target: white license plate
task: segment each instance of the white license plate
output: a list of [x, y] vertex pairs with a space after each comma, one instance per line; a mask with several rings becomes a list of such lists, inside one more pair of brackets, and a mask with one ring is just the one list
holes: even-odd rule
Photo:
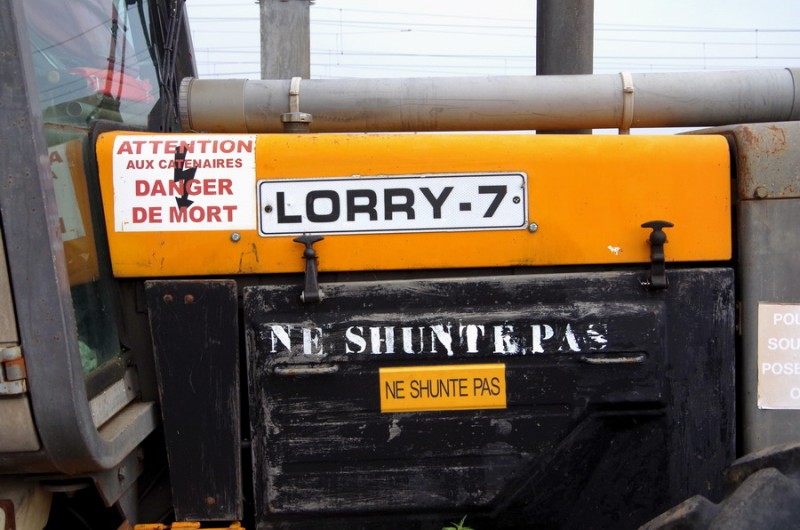
[[371, 233], [502, 230], [517, 229], [527, 226], [527, 175], [523, 173], [472, 173], [468, 174], [451, 174], [311, 179], [263, 180], [258, 181], [259, 215], [259, 233], [263, 236], [292, 235], [306, 233]]

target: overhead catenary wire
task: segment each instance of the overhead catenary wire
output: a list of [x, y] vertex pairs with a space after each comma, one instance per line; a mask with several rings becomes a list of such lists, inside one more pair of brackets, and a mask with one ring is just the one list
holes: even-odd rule
[[[320, 1], [311, 7], [312, 43], [312, 78], [331, 77], [425, 75], [462, 75], [524, 73], [528, 62], [534, 62], [535, 8], [522, 17], [508, 17], [501, 11], [478, 15], [467, 12], [449, 13], [434, 2], [424, 13], [398, 6], [391, 8], [382, 5], [349, 7]], [[674, 24], [647, 24], [599, 23], [595, 24], [595, 64], [598, 72], [621, 70], [646, 71], [760, 68], [797, 64], [800, 29], [781, 24], [767, 27], [762, 19], [745, 20], [740, 24]], [[196, 48], [196, 60], [202, 77], [237, 76], [223, 71], [232, 66], [229, 55], [241, 54], [240, 66], [247, 66], [247, 56], [253, 57], [252, 77], [260, 77], [255, 63], [260, 49], [257, 4], [211, 2], [190, 4], [196, 45], [213, 40], [216, 33], [226, 49]], [[512, 51], [509, 55], [498, 53], [496, 61], [479, 56], [481, 51], [494, 48]], [[442, 48], [424, 47], [419, 44], [436, 35], [441, 35]], [[236, 19], [234, 26], [220, 25], [220, 8], [224, 6], [228, 12], [222, 20]], [[235, 42], [253, 42], [252, 48], [231, 46]], [[463, 56], [450, 44], [463, 41]], [[252, 9], [254, 16], [241, 16], [245, 8]], [[519, 50], [529, 51], [528, 57], [516, 57]], [[408, 64], [419, 59], [418, 67]], [[628, 52], [642, 54], [632, 57]], [[472, 65], [460, 64], [472, 60]]]

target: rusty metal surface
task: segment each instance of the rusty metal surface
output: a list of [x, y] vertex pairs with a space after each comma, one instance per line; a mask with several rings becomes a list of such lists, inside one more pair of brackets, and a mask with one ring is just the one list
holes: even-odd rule
[[724, 134], [731, 144], [739, 200], [783, 199], [800, 197], [800, 152], [797, 148], [800, 143], [800, 122], [779, 122], [773, 123], [738, 125], [732, 127], [709, 129], [701, 132], [705, 134]]

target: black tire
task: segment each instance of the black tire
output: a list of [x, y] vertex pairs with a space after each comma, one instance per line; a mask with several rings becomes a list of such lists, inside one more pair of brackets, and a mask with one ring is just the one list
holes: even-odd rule
[[750, 530], [782, 530], [800, 527], [800, 443], [790, 443], [771, 447], [744, 457], [734, 462], [724, 475], [724, 489], [727, 493], [722, 501], [716, 504], [701, 496], [692, 497], [642, 526], [639, 530], [697, 530], [701, 529]]

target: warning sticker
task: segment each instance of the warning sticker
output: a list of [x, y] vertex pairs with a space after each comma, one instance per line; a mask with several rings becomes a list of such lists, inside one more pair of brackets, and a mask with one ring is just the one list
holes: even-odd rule
[[505, 364], [473, 364], [471, 365], [450, 365], [384, 368], [379, 369], [381, 413], [396, 412], [506, 408], [506, 387]]
[[116, 232], [177, 231], [203, 230], [244, 230], [256, 228], [255, 167], [255, 135], [193, 135], [147, 136], [117, 136], [114, 147], [113, 170], [115, 227]]

